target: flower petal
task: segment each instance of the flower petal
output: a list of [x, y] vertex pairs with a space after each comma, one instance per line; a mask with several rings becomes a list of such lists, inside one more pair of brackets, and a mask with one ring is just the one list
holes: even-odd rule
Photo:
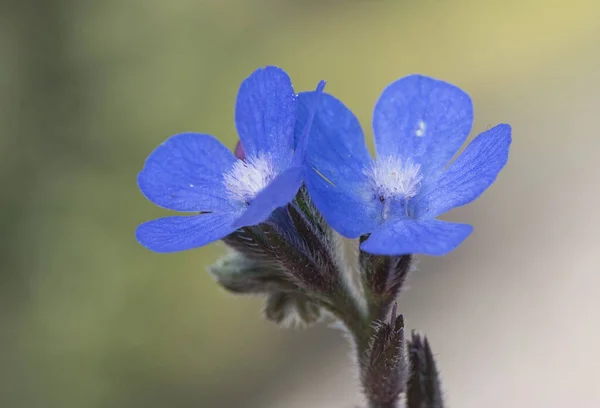
[[495, 180], [498, 174], [507, 162], [509, 149], [511, 142], [511, 127], [506, 124], [500, 124], [491, 129], [484, 132], [474, 139], [462, 153], [440, 177], [436, 182], [429, 186], [423, 194], [415, 197], [415, 216], [419, 218], [433, 218], [453, 208], [467, 204], [479, 197]]
[[374, 110], [373, 126], [378, 157], [398, 154], [403, 159], [410, 157], [422, 166], [422, 170], [426, 177], [442, 169], [461, 147], [470, 132], [473, 119], [473, 108], [470, 96], [457, 87], [448, 83], [421, 75], [410, 75], [391, 84], [384, 90], [377, 103]]
[[235, 111], [235, 121], [240, 139], [247, 156], [270, 152], [277, 161], [291, 158], [293, 151], [294, 128], [297, 115], [297, 99], [290, 78], [282, 69], [275, 67], [266, 67], [257, 70], [242, 83], [238, 93]]
[[233, 222], [232, 227], [234, 230], [245, 226], [257, 225], [267, 220], [275, 209], [283, 206], [293, 200], [302, 183], [304, 169], [301, 167], [292, 167], [279, 174], [268, 186], [258, 193], [251, 202], [246, 211], [237, 219]]
[[298, 112], [298, 119], [295, 128], [296, 130], [294, 136], [296, 140], [294, 140], [295, 152], [294, 154], [293, 165], [298, 166], [304, 166], [309, 137], [313, 122], [326, 84], [325, 81], [320, 81], [315, 91], [303, 93], [303, 98], [304, 103], [299, 104], [299, 111], [302, 110], [302, 113]]
[[255, 196], [246, 211], [233, 224], [236, 229], [244, 226], [255, 225], [265, 221], [269, 218], [274, 210], [287, 204], [294, 199], [303, 181], [304, 166], [305, 162], [307, 141], [308, 137], [318, 104], [321, 95], [325, 85], [325, 81], [320, 81], [315, 91], [308, 93], [307, 99], [311, 99], [307, 103], [306, 120], [304, 120], [301, 132], [300, 141], [297, 147], [290, 167], [277, 176], [269, 185]]
[[366, 252], [383, 255], [422, 254], [440, 256], [452, 251], [462, 243], [472, 231], [472, 226], [464, 224], [451, 223], [438, 220], [391, 220], [372, 233], [368, 239], [361, 244], [361, 249]]
[[[367, 190], [367, 178], [363, 171], [370, 163], [371, 159], [364, 140], [363, 132], [355, 115], [339, 100], [328, 94], [323, 94], [320, 99], [318, 110], [313, 121], [307, 147], [307, 169], [305, 181], [313, 202], [330, 225], [341, 234], [347, 237], [355, 238], [368, 231], [376, 225], [374, 214], [375, 208]], [[298, 96], [300, 105], [298, 123], [302, 124], [307, 118], [307, 105], [310, 101], [310, 94], [302, 93]]]
[[307, 187], [312, 201], [331, 227], [345, 237], [353, 239], [371, 231], [379, 225], [381, 217], [378, 213], [370, 196], [366, 196], [367, 184], [366, 180], [347, 180], [341, 186], [332, 184], [313, 169], [308, 169], [306, 179]]
[[136, 238], [143, 246], [153, 251], [163, 253], [181, 251], [203, 246], [215, 241], [223, 238], [235, 231], [230, 225], [235, 215], [223, 213], [207, 213], [195, 216], [178, 216], [162, 218], [144, 223], [139, 226], [136, 231]]
[[147, 158], [144, 167], [138, 176], [138, 184], [143, 194], [151, 201], [157, 205], [169, 209], [179, 211], [225, 211], [231, 207], [222, 179], [222, 174], [237, 160], [231, 152], [211, 135], [192, 133], [183, 133], [171, 137], [155, 149]]

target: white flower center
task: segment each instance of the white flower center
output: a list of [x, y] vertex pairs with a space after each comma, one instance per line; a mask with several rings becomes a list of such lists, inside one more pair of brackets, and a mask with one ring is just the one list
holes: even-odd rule
[[426, 124], [422, 120], [418, 122], [418, 127], [416, 131], [415, 130], [415, 135], [418, 137], [423, 137], [425, 133], [426, 129]]
[[364, 172], [369, 178], [371, 186], [378, 198], [382, 202], [387, 199], [401, 199], [406, 200], [412, 198], [417, 194], [419, 185], [423, 178], [420, 172], [420, 165], [415, 163], [409, 158], [403, 162], [401, 158], [393, 156], [388, 156], [380, 158], [372, 163], [372, 167], [364, 169]]
[[248, 203], [275, 178], [276, 174], [270, 155], [259, 154], [258, 156], [248, 156], [243, 160], [236, 161], [232, 167], [223, 177], [223, 182], [229, 194], [232, 199]]

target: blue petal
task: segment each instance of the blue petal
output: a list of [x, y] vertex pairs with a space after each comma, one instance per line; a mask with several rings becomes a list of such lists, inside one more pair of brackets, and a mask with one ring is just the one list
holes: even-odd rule
[[479, 197], [495, 180], [498, 174], [507, 162], [509, 149], [511, 142], [511, 127], [506, 124], [501, 124], [481, 134], [473, 140], [463, 152], [440, 177], [435, 183], [427, 187], [423, 194], [416, 197], [415, 216], [419, 218], [433, 218], [453, 208], [467, 204]]
[[423, 172], [426, 177], [442, 169], [463, 145], [471, 129], [473, 118], [473, 108], [470, 96], [457, 87], [442, 81], [419, 75], [411, 75], [390, 84], [381, 95], [375, 107], [373, 122], [375, 141], [378, 156], [397, 155], [405, 159], [411, 156], [414, 161], [420, 164]]
[[232, 153], [211, 135], [191, 133], [183, 133], [171, 137], [155, 149], [147, 158], [144, 167], [138, 176], [138, 184], [143, 194], [155, 204], [168, 209], [179, 211], [226, 211], [231, 207], [222, 178], [223, 173], [230, 168], [236, 159]]
[[[294, 140], [295, 151], [294, 155], [293, 164], [295, 166], [304, 166], [309, 137], [312, 126], [320, 101], [324, 88], [326, 84], [325, 81], [320, 81], [315, 91], [304, 93], [303, 99], [305, 103], [299, 105], [299, 110], [303, 111], [298, 113], [298, 120], [296, 123], [296, 132], [293, 136], [299, 140]], [[300, 124], [300, 118], [302, 118], [302, 122]], [[300, 127], [300, 132], [297, 131]]]
[[421, 254], [440, 256], [452, 251], [464, 241], [472, 231], [472, 226], [464, 224], [451, 223], [438, 220], [393, 220], [384, 224], [380, 228], [373, 232], [367, 240], [360, 245], [362, 250], [373, 254], [386, 255]]
[[367, 185], [365, 180], [347, 181], [340, 186], [331, 183], [314, 170], [308, 169], [306, 179], [307, 187], [312, 201], [331, 227], [345, 237], [353, 239], [371, 231], [379, 225], [381, 214], [377, 210], [370, 196], [365, 193]]
[[275, 67], [268, 67], [257, 70], [241, 84], [237, 98], [235, 113], [235, 120], [240, 139], [247, 156], [270, 152], [278, 163], [288, 163], [293, 153], [293, 144], [294, 130], [297, 114], [297, 99], [289, 77], [282, 69]]
[[284, 206], [294, 199], [302, 183], [304, 169], [301, 167], [292, 167], [279, 174], [268, 186], [258, 193], [251, 202], [246, 211], [237, 219], [233, 222], [232, 227], [234, 230], [245, 226], [257, 225], [267, 220], [275, 209]]
[[180, 251], [200, 247], [223, 238], [234, 231], [231, 225], [234, 215], [221, 213], [207, 213], [195, 216], [182, 216], [168, 217], [150, 221], [140, 225], [136, 231], [136, 238], [141, 244], [152, 251], [164, 253]]
[[[368, 180], [363, 172], [371, 161], [360, 124], [354, 114], [339, 100], [328, 94], [323, 94], [320, 99], [319, 106], [313, 121], [307, 147], [307, 169], [305, 181], [313, 202], [330, 225], [341, 234], [347, 237], [355, 238], [371, 230], [376, 224], [374, 212], [376, 211], [367, 187]], [[308, 117], [309, 105], [311, 101], [311, 93], [300, 93], [299, 98], [300, 107], [298, 123], [301, 127]]]

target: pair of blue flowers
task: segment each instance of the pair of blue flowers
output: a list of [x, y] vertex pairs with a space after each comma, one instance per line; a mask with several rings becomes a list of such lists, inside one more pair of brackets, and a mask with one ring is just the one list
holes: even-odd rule
[[435, 218], [451, 209], [471, 202], [492, 184], [507, 160], [511, 136], [510, 125], [501, 124], [477, 136], [452, 164], [447, 165], [466, 140], [473, 122], [473, 107], [469, 96], [459, 88], [442, 81], [419, 75], [411, 75], [398, 80], [385, 89], [375, 106], [373, 118], [376, 152], [376, 159], [370, 157], [358, 119], [341, 101], [323, 92], [324, 82], [319, 83], [315, 91], [296, 94], [287, 73], [277, 67], [267, 67], [256, 71], [242, 83], [237, 98], [234, 117], [244, 155], [236, 155], [209, 134], [185, 133], [172, 136], [151, 153], [138, 177], [138, 184], [144, 195], [156, 205], [172, 210], [200, 214], [161, 218], [140, 225], [136, 232], [137, 239], [144, 246], [156, 252], [174, 252], [199, 247], [223, 238], [240, 228], [259, 224], [268, 220], [274, 210], [291, 202], [304, 182], [314, 204], [332, 228], [350, 239], [369, 234], [360, 247], [366, 252], [384, 255], [416, 254], [442, 255], [456, 248], [473, 230], [469, 225], [441, 221]]

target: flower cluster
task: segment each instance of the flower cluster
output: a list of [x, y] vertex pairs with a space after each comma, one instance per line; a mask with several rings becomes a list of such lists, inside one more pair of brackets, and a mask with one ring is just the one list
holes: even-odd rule
[[[143, 195], [160, 207], [191, 214], [158, 219], [141, 224], [135, 233], [139, 242], [153, 252], [187, 251], [221, 239], [233, 252], [210, 268], [213, 275], [224, 288], [237, 293], [261, 293], [267, 296], [265, 315], [278, 323], [294, 321], [309, 324], [324, 318], [340, 321], [352, 335], [366, 398], [371, 407], [395, 407], [402, 395], [409, 406], [441, 406], [441, 393], [429, 342], [414, 333], [411, 341], [404, 341], [404, 319], [396, 314], [394, 302], [410, 269], [414, 254], [443, 255], [459, 246], [473, 230], [470, 225], [440, 221], [439, 215], [475, 200], [492, 184], [507, 161], [512, 128], [504, 123], [481, 133], [453, 160], [472, 130], [473, 106], [469, 95], [454, 85], [422, 75], [411, 75], [395, 81], [384, 90], [374, 108], [373, 121], [376, 157], [370, 156], [359, 121], [341, 101], [323, 91], [325, 84], [322, 80], [313, 91], [296, 93], [287, 74], [277, 67], [268, 67], [255, 71], [241, 84], [235, 107], [235, 121], [240, 141], [233, 152], [209, 134], [183, 133], [171, 137], [150, 154], [137, 180]], [[343, 236], [356, 244], [358, 256], [349, 256], [343, 249]], [[351, 285], [353, 271], [358, 271], [360, 285]]]

